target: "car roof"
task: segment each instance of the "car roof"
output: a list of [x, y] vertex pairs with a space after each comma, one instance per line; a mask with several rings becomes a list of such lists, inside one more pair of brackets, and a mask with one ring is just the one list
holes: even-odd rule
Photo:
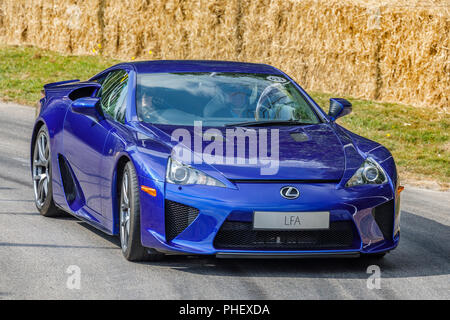
[[274, 67], [266, 64], [261, 64], [241, 62], [205, 60], [154, 60], [152, 61], [142, 61], [126, 63], [133, 66], [137, 73], [159, 73], [182, 72], [229, 72], [252, 73], [275, 74], [281, 75], [283, 73]]

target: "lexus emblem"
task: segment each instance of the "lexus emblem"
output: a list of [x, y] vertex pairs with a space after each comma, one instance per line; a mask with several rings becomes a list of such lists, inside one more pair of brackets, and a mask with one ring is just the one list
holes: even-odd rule
[[300, 194], [299, 190], [296, 188], [291, 186], [287, 186], [282, 188], [281, 188], [280, 192], [281, 196], [287, 199], [292, 200], [298, 198]]

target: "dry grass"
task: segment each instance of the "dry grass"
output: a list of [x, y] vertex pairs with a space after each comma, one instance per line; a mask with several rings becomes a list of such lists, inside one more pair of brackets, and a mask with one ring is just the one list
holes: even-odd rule
[[0, 39], [7, 44], [29, 44], [70, 54], [100, 54], [123, 59], [218, 59], [263, 62], [277, 66], [291, 75], [307, 89], [343, 94], [381, 101], [397, 101], [417, 106], [449, 108], [448, 96], [450, 85], [449, 33], [450, 29], [450, 0], [387, 0], [383, 1], [367, 0], [251, 0], [167, 0], [163, 1], [127, 0], [122, 1], [104, 0], [0, 0]]

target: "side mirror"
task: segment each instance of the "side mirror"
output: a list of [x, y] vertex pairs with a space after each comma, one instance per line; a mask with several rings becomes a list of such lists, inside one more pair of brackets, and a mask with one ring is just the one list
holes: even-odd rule
[[79, 113], [96, 117], [100, 114], [97, 110], [97, 106], [100, 100], [100, 98], [94, 97], [84, 97], [76, 100], [72, 102], [72, 110], [75, 112]]
[[338, 118], [349, 114], [352, 112], [352, 104], [348, 101], [346, 99], [336, 98], [331, 98], [330, 101], [330, 105], [328, 114], [332, 121], [334, 121]]

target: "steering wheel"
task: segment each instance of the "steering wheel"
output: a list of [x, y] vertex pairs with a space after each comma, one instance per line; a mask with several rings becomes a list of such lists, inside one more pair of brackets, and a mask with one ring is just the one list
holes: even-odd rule
[[[259, 115], [262, 109], [264, 115], [265, 112], [269, 113], [272, 108], [273, 108], [273, 104], [269, 97], [267, 96], [272, 90], [277, 89], [281, 85], [278, 83], [274, 83], [264, 89], [259, 98], [257, 104], [255, 111], [255, 119], [257, 122], [260, 118], [260, 116]], [[270, 108], [262, 104], [263, 99], [266, 98], [266, 95], [270, 105]]]
[[[270, 113], [271, 108], [268, 107], [261, 104], [262, 105], [258, 105], [255, 110], [255, 120], [258, 121], [259, 121], [260, 117], [260, 113], [262, 110], [262, 114], [265, 115], [265, 114], [269, 115]], [[267, 117], [263, 117], [264, 120]]]
[[[283, 85], [279, 83], [275, 83], [265, 88], [261, 94], [257, 104], [257, 106], [255, 110], [255, 118], [257, 121], [261, 118], [260, 117], [259, 115], [262, 110], [263, 115], [265, 112], [270, 113], [272, 110], [275, 114], [279, 114], [280, 109], [279, 107], [277, 111], [276, 109], [276, 105], [279, 101], [284, 99], [288, 97], [286, 95], [283, 91]], [[276, 95], [274, 101], [272, 101], [270, 94], [273, 90], [276, 90], [281, 94], [277, 97]], [[267, 99], [269, 103], [270, 107], [268, 106], [263, 105], [262, 102], [265, 99]], [[276, 117], [275, 115], [274, 120]]]

